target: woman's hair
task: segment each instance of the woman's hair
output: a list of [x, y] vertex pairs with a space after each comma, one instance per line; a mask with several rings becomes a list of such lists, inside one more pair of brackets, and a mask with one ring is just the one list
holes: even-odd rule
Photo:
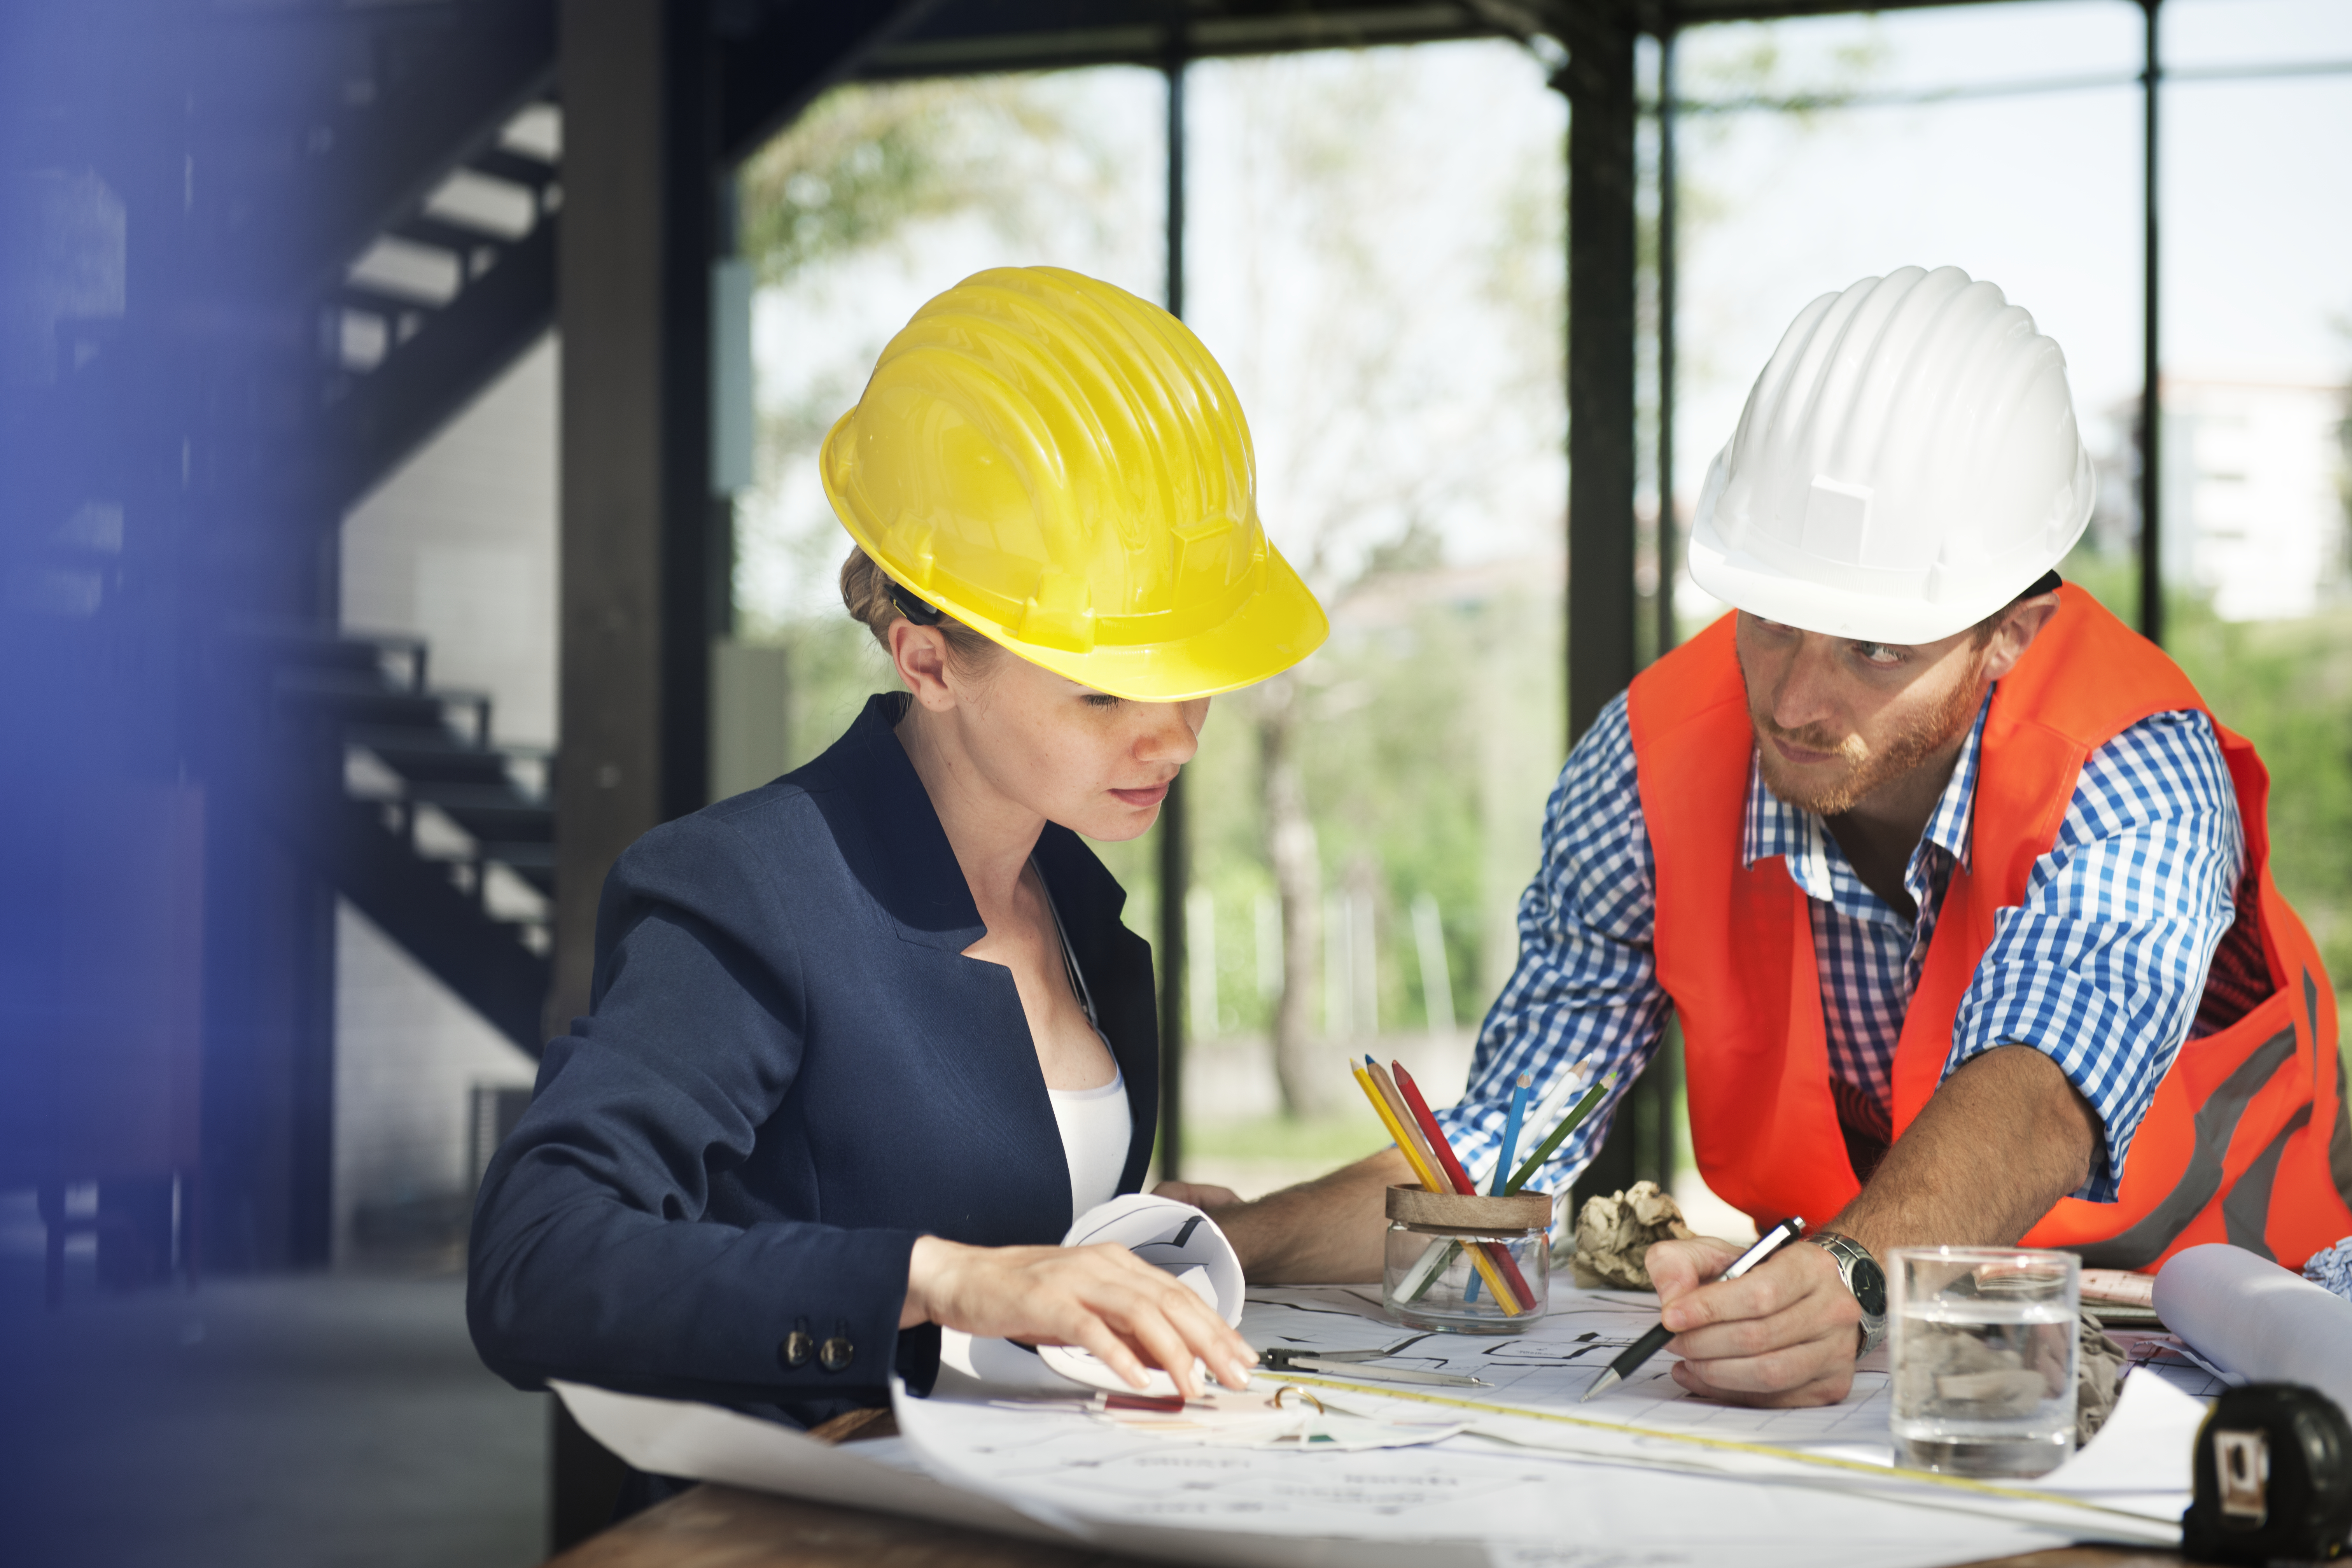
[[[893, 598], [893, 580], [858, 546], [854, 545], [840, 569], [839, 584], [843, 602], [851, 616], [866, 626], [887, 653], [889, 647], [888, 634], [892, 624], [907, 617]], [[942, 611], [935, 625], [945, 639], [950, 658], [961, 675], [982, 672], [1003, 650], [997, 645]]]

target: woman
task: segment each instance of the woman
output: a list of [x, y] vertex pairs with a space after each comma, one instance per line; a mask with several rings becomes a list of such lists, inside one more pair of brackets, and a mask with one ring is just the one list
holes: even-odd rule
[[746, 1406], [804, 1426], [886, 1399], [892, 1373], [928, 1391], [942, 1328], [1089, 1349], [1139, 1386], [1154, 1364], [1197, 1394], [1195, 1358], [1240, 1388], [1254, 1356], [1192, 1292], [1119, 1248], [1055, 1247], [1076, 1213], [1137, 1187], [1150, 1158], [1158, 1080], [1150, 949], [1118, 922], [1124, 894], [1079, 839], [1131, 839], [1150, 827], [1217, 693], [1268, 677], [1310, 653], [1328, 630], [1322, 611], [1258, 526], [1247, 427], [1223, 373], [1181, 322], [1121, 290], [1069, 272], [1039, 268], [983, 272], [929, 303], [887, 348], [862, 398], [824, 444], [823, 480], [856, 547], [840, 574], [845, 603], [886, 647], [905, 692], [877, 697], [830, 751], [793, 774], [646, 834], [614, 867], [600, 905], [591, 1015], [547, 1047], [533, 1104], [488, 1171], [474, 1227], [468, 1319], [485, 1362], [522, 1386], [554, 1376]]

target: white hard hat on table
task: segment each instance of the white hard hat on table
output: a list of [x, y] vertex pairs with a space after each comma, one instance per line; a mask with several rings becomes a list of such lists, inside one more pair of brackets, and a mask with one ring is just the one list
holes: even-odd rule
[[2085, 530], [2094, 502], [2094, 469], [2078, 431], [2061, 349], [1996, 287], [1948, 266], [1930, 272], [1913, 266], [1813, 300], [1790, 326], [1753, 388], [1733, 437], [1710, 465], [1689, 545], [1690, 575], [1700, 588], [1743, 611], [1807, 630], [1880, 643], [1919, 644], [1954, 635], [1999, 610], [2056, 565]]

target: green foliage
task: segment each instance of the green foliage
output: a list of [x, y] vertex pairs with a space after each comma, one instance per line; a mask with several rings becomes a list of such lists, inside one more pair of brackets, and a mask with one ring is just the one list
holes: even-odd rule
[[1184, 1151], [1190, 1158], [1279, 1159], [1331, 1166], [1351, 1163], [1386, 1146], [1391, 1141], [1367, 1102], [1352, 1089], [1332, 1112], [1309, 1120], [1280, 1117], [1207, 1124], [1188, 1121], [1183, 1133]]
[[762, 283], [780, 283], [826, 259], [897, 243], [920, 220], [980, 211], [1010, 234], [1016, 231], [1030, 194], [1027, 163], [1003, 156], [1008, 142], [1068, 142], [1072, 132], [1052, 102], [1034, 90], [1032, 78], [1012, 78], [842, 88], [829, 93], [744, 164], [739, 184], [742, 251], [756, 259]]
[[2222, 722], [2252, 741], [2272, 776], [2269, 816], [2273, 871], [2282, 891], [2309, 925], [2334, 974], [2352, 978], [2352, 610], [2340, 609], [2305, 620], [2273, 623], [2224, 623], [2193, 602], [2176, 613], [2167, 644]]
[[[2282, 892], [2309, 926], [2331, 973], [2340, 982], [2352, 978], [2352, 607], [2336, 607], [2305, 620], [2231, 623], [2216, 616], [2206, 595], [2176, 590], [2167, 594], [2167, 650], [2181, 665], [2220, 721], [2252, 742], [2272, 778], [2268, 806], [2273, 876]], [[2137, 621], [2137, 572], [2129, 557], [2104, 557], [2084, 547], [2070, 556], [2061, 572], [2127, 621]]]

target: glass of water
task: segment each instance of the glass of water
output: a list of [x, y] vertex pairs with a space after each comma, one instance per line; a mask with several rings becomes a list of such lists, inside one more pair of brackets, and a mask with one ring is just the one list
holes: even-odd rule
[[2073, 1453], [2075, 1432], [2080, 1262], [2072, 1253], [2022, 1249], [1938, 1247], [1895, 1250], [1890, 1269], [1892, 1402], [1891, 1429], [1897, 1465], [1970, 1477], [2035, 1477], [2053, 1469]]

